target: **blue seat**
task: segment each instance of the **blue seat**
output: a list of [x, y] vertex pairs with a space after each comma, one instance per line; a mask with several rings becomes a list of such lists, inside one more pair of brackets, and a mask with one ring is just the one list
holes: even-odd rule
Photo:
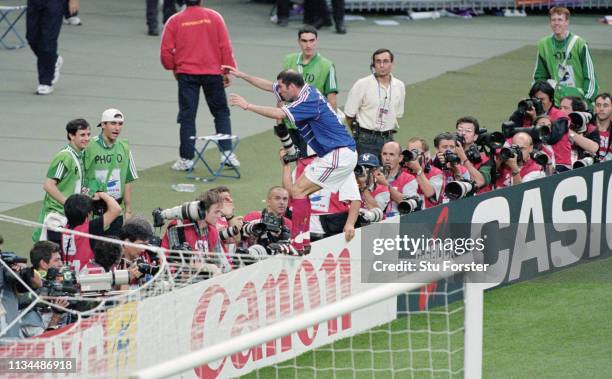
[[[229, 161], [231, 155], [236, 149], [239, 143], [239, 137], [237, 136], [224, 134], [219, 134], [215, 135], [198, 137], [192, 136], [191, 139], [195, 140], [196, 146], [195, 153], [194, 166], [187, 174], [187, 178], [190, 179], [206, 182], [211, 182], [220, 177], [239, 179], [241, 177], [239, 167], [236, 167], [230, 164], [226, 165]], [[205, 151], [210, 143], [213, 143], [221, 153], [221, 157], [219, 166], [215, 171], [206, 160], [205, 155]], [[194, 171], [199, 161], [202, 162], [209, 174], [207, 177], [195, 176]], [[225, 140], [231, 140], [231, 148], [227, 151], [223, 151], [218, 143]], [[233, 172], [232, 174], [224, 174], [223, 172], [226, 168]], [[204, 142], [198, 149], [198, 142]]]
[[[27, 6], [23, 5], [18, 6], [0, 6], [0, 26], [4, 25], [4, 24], [8, 25], [7, 29], [3, 32], [0, 28], [0, 33], [2, 33], [0, 37], [0, 42], [5, 49], [15, 49], [22, 48], [26, 46], [26, 42], [19, 33], [16, 27], [17, 22], [21, 19], [26, 12]], [[18, 44], [14, 45], [9, 45], [4, 41], [10, 33], [15, 35], [19, 42]], [[10, 19], [14, 16], [13, 20]]]

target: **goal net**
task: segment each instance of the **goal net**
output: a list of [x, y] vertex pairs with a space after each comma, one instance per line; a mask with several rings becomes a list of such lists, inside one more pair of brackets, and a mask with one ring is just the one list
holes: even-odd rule
[[[260, 262], [203, 280], [205, 272], [193, 269], [191, 252], [158, 250], [163, 258], [158, 271], [143, 286], [65, 294], [71, 302], [69, 307], [56, 304], [52, 296], [27, 290], [28, 302], [21, 305], [17, 319], [5, 318], [0, 327], [0, 358], [69, 359], [74, 365], [72, 370], [61, 372], [60, 376], [103, 378], [116, 377], [154, 377], [217, 378], [244, 376], [254, 378], [333, 378], [478, 377], [480, 373], [482, 326], [482, 307], [481, 290], [468, 301], [469, 288], [458, 275], [450, 279], [440, 275], [414, 274], [408, 282], [383, 284], [367, 283], [362, 280], [360, 234], [359, 229], [356, 238], [347, 244], [341, 235], [314, 243], [311, 254], [305, 257], [276, 255]], [[23, 326], [32, 324], [32, 316], [47, 318], [52, 308], [72, 321], [68, 324], [45, 332]], [[29, 235], [36, 224], [0, 215], [4, 238]], [[12, 327], [30, 331], [32, 337], [8, 338], [6, 331]], [[24, 378], [23, 374], [5, 371], [7, 377]], [[32, 367], [29, 376], [41, 377], [41, 372]], [[3, 262], [2, 269], [10, 275], [8, 265]], [[27, 230], [13, 233], [17, 228]]]

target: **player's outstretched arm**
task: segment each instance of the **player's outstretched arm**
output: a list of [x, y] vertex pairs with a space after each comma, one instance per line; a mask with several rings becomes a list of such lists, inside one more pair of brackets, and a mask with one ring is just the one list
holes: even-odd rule
[[278, 120], [285, 118], [285, 114], [280, 108], [258, 105], [249, 103], [246, 99], [241, 96], [237, 94], [231, 93], [229, 96], [229, 102], [231, 106], [238, 106], [244, 110], [254, 112], [262, 116]]
[[266, 79], [261, 78], [254, 76], [252, 76], [240, 71], [236, 68], [231, 66], [223, 65], [221, 67], [225, 73], [235, 77], [240, 78], [246, 81], [252, 85], [260, 89], [265, 91], [272, 92], [273, 88], [273, 82]]

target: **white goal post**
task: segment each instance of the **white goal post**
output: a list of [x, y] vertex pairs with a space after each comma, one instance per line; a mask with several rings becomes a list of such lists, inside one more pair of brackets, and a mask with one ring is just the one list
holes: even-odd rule
[[[417, 272], [409, 275], [410, 282], [381, 284], [363, 292], [344, 299], [283, 320], [256, 330], [192, 352], [182, 356], [133, 373], [129, 377], [141, 379], [166, 378], [245, 350], [303, 329], [369, 306], [390, 298], [416, 290], [432, 282], [443, 279], [453, 274], [440, 272]], [[483, 303], [484, 285], [464, 281], [464, 288], [464, 374], [464, 378], [478, 379], [482, 377]], [[473, 262], [471, 254], [467, 254], [456, 258], [457, 263]]]

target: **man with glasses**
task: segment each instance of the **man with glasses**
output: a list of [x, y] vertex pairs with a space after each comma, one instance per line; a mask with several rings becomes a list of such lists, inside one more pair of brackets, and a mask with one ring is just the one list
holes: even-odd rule
[[[124, 117], [121, 111], [112, 108], [104, 111], [98, 125], [102, 130], [101, 134], [93, 138], [84, 153], [84, 160], [85, 174], [90, 191], [94, 192], [101, 191], [106, 192], [116, 200], [122, 206], [125, 219], [129, 219], [132, 214], [132, 182], [138, 179], [137, 169], [127, 140], [119, 139], [124, 123]], [[119, 217], [110, 227], [108, 234], [118, 235], [123, 222], [123, 217]]]
[[349, 92], [344, 110], [348, 124], [353, 132], [359, 154], [370, 153], [379, 156], [385, 143], [393, 140], [393, 135], [400, 128], [397, 119], [402, 117], [404, 112], [405, 87], [404, 83], [392, 75], [394, 56], [390, 50], [382, 48], [377, 50], [373, 53], [370, 67], [372, 74], [358, 80], [353, 86]]

